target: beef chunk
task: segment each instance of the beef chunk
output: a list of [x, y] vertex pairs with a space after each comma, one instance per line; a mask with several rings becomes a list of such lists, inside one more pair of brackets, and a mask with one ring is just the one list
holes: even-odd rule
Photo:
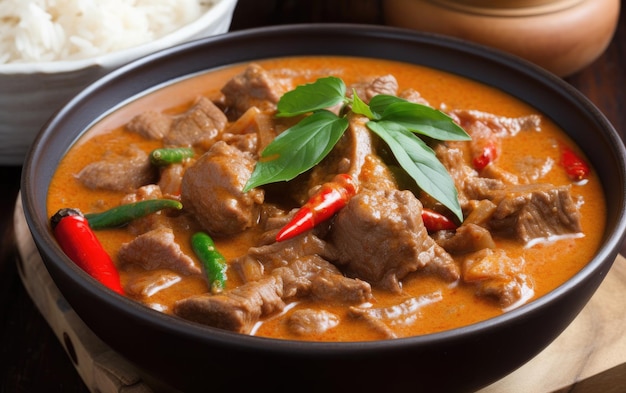
[[421, 95], [417, 90], [410, 88], [404, 90], [400, 92], [398, 96], [410, 102], [419, 104], [427, 106], [430, 106], [429, 102], [423, 97]]
[[261, 280], [250, 282], [231, 290], [218, 295], [205, 294], [197, 295], [177, 301], [174, 305], [173, 311], [178, 316], [188, 320], [223, 329], [241, 333], [249, 333], [254, 325], [261, 317], [282, 311], [286, 305], [282, 299], [283, 284], [281, 278], [276, 276], [269, 276]]
[[397, 95], [398, 89], [398, 84], [396, 78], [390, 74], [353, 84], [349, 89], [348, 95], [351, 96], [353, 88], [356, 92], [358, 97], [366, 103], [368, 103], [375, 96], [380, 94], [391, 95]]
[[159, 199], [163, 197], [162, 191], [158, 185], [153, 184], [149, 184], [138, 188], [132, 192], [124, 196], [121, 201], [122, 204], [128, 204], [137, 202], [145, 200], [155, 199]]
[[[509, 137], [523, 131], [540, 131], [541, 119], [538, 115], [532, 115], [514, 118], [499, 116], [484, 112], [468, 110], [454, 110], [449, 112], [450, 116], [466, 130], [471, 137], [471, 141], [449, 142], [438, 144], [435, 148], [437, 156], [450, 173], [459, 192], [459, 200], [462, 207], [471, 199], [481, 199], [476, 193], [486, 188], [498, 188], [506, 184], [517, 185], [520, 181], [518, 177], [497, 167], [494, 163], [501, 149], [502, 138]], [[469, 165], [476, 158], [481, 156], [487, 146], [495, 151], [495, 158], [484, 168], [479, 168], [481, 176], [474, 167]]]
[[333, 272], [324, 270], [311, 277], [310, 296], [316, 299], [329, 301], [330, 302], [350, 304], [359, 304], [371, 300], [372, 297], [370, 284], [359, 279], [346, 277], [338, 272]]
[[505, 170], [499, 166], [494, 164], [490, 164], [481, 170], [481, 176], [486, 178], [498, 180], [504, 184], [508, 184], [515, 185], [520, 183], [520, 177], [510, 172]]
[[489, 298], [495, 299], [501, 307], [506, 308], [513, 305], [517, 302], [528, 299], [533, 293], [532, 284], [524, 273], [524, 260], [521, 258], [511, 258], [506, 255], [505, 251], [498, 249], [494, 250], [490, 249], [484, 249], [469, 255], [463, 262], [463, 278], [464, 282], [469, 283], [475, 286], [477, 295]]
[[338, 325], [339, 323], [339, 316], [324, 310], [305, 309], [301, 309], [295, 311], [288, 316], [287, 321], [288, 329], [292, 332], [298, 335], [305, 336], [303, 335], [321, 334]]
[[460, 254], [477, 251], [486, 248], [495, 248], [495, 243], [490, 232], [486, 228], [470, 223], [461, 226], [454, 231], [439, 231], [433, 234], [433, 239], [448, 252], [452, 254]]
[[239, 117], [245, 113], [249, 108], [255, 107], [264, 112], [273, 112], [281, 96], [291, 88], [285, 85], [278, 79], [274, 78], [258, 64], [251, 64], [240, 74], [234, 77], [223, 86], [221, 90], [224, 96], [224, 103], [228, 109], [229, 116], [234, 119]]
[[232, 264], [233, 269], [241, 273], [244, 280], [258, 280], [265, 274], [280, 275], [284, 284], [284, 297], [311, 297], [335, 302], [352, 304], [365, 302], [371, 299], [371, 288], [369, 284], [363, 281], [346, 277], [341, 273], [337, 267], [328, 261], [336, 258], [336, 249], [310, 232], [285, 241], [251, 248], [246, 255], [235, 259]]
[[[315, 255], [325, 259], [332, 259], [335, 254], [334, 248], [311, 232], [304, 234], [282, 242], [275, 242], [250, 248], [246, 254], [232, 261], [233, 269], [238, 270], [244, 281], [252, 281], [260, 279], [264, 273], [268, 273], [278, 268], [290, 266], [295, 261], [303, 257], [308, 256]], [[325, 264], [324, 268], [337, 269], [333, 266], [324, 260]], [[271, 230], [268, 237], [275, 238], [276, 230]], [[323, 267], [318, 266], [317, 271]]]
[[462, 149], [457, 147], [450, 147], [445, 144], [441, 143], [435, 146], [435, 151], [437, 158], [441, 161], [442, 165], [446, 168], [454, 182], [458, 193], [459, 202], [462, 208], [468, 203], [470, 199], [477, 199], [472, 195], [467, 195], [466, 184], [477, 179], [483, 179], [478, 177], [478, 173], [466, 163], [464, 153]]
[[[129, 232], [137, 235], [142, 234], [161, 227], [167, 227], [171, 225], [165, 213], [161, 211], [132, 220], [128, 225]], [[122, 199], [121, 204], [128, 204], [146, 200], [163, 198], [161, 190], [158, 185], [150, 184], [139, 188], [134, 192], [125, 195]]]
[[461, 205], [465, 209], [469, 203], [470, 204], [475, 200], [479, 200], [486, 199], [495, 192], [501, 191], [506, 189], [507, 185], [500, 180], [477, 176], [469, 177], [463, 182], [462, 191], [465, 197], [466, 203]]
[[149, 110], [134, 117], [130, 122], [126, 124], [126, 129], [139, 134], [148, 139], [160, 140], [169, 132], [172, 121], [171, 117], [160, 112]]
[[257, 107], [251, 107], [240, 117], [225, 129], [221, 139], [243, 151], [251, 153], [255, 157], [259, 156], [266, 146], [274, 140], [277, 135], [272, 115], [262, 112]]
[[164, 144], [168, 146], [197, 146], [206, 150], [210, 147], [225, 127], [228, 121], [225, 114], [215, 104], [205, 97], [200, 97], [192, 107], [183, 114], [175, 118], [170, 131], [164, 138]]
[[155, 168], [150, 164], [148, 154], [135, 146], [131, 146], [121, 154], [111, 153], [105, 155], [102, 160], [93, 162], [84, 167], [77, 175], [77, 179], [88, 188], [93, 189], [102, 189], [116, 191], [130, 192], [139, 187], [148, 184], [153, 183], [157, 175]]
[[118, 253], [121, 264], [135, 264], [141, 266], [147, 270], [164, 269], [168, 269], [186, 275], [201, 274], [201, 270], [190, 257], [183, 252], [175, 241], [174, 234], [170, 228], [158, 228], [141, 235], [129, 242], [122, 245]]
[[126, 284], [124, 290], [125, 288], [126, 293], [134, 297], [139, 297], [144, 299], [148, 299], [159, 292], [174, 285], [183, 279], [180, 275], [168, 270], [165, 271], [157, 270], [144, 275], [137, 276]]
[[248, 154], [244, 153], [222, 141], [213, 144], [212, 148], [187, 169], [183, 177], [181, 188], [181, 200], [186, 209], [191, 212], [206, 231], [215, 236], [236, 234], [256, 224], [259, 218], [260, 206], [265, 198], [262, 189], [253, 189], [246, 193], [242, 191], [254, 168], [255, 162]]
[[[319, 299], [348, 304], [360, 303], [371, 299], [371, 288], [367, 283], [342, 276], [335, 266], [316, 255], [305, 255], [285, 262], [281, 266], [261, 275], [259, 279], [254, 281], [247, 281], [244, 285], [218, 295], [199, 295], [176, 302], [174, 312], [181, 317], [212, 326], [244, 333], [248, 333], [258, 319], [282, 310], [285, 306], [285, 300], [310, 296]], [[276, 256], [267, 266], [276, 265], [280, 257]], [[233, 266], [242, 262], [235, 260]], [[249, 262], [250, 257], [243, 258]]]
[[442, 293], [438, 291], [417, 297], [409, 298], [398, 304], [386, 307], [378, 308], [354, 307], [350, 307], [348, 314], [350, 317], [364, 320], [371, 326], [382, 334], [384, 338], [397, 338], [390, 325], [395, 325], [412, 324], [419, 315], [422, 308], [431, 304], [441, 301], [443, 298]]
[[454, 110], [449, 113], [463, 128], [472, 128], [475, 124], [479, 123], [491, 129], [493, 133], [501, 137], [513, 136], [522, 131], [536, 131], [540, 130], [541, 124], [541, 117], [535, 114], [513, 118], [511, 117], [500, 116], [489, 113], [476, 110]]
[[168, 165], [160, 170], [160, 174], [158, 184], [164, 195], [168, 195], [170, 197], [179, 197], [181, 191], [182, 179], [187, 166], [185, 164], [181, 164], [177, 163]]
[[459, 278], [458, 268], [451, 257], [429, 236], [421, 218], [422, 205], [410, 191], [387, 190], [362, 192], [353, 197], [350, 201], [337, 215], [330, 234], [332, 242], [338, 251], [339, 257], [337, 261], [347, 271], [348, 275], [359, 278], [386, 289], [396, 292], [401, 292], [400, 281], [408, 274], [420, 269], [436, 274], [448, 281], [453, 281]]
[[247, 152], [251, 153], [257, 157], [257, 149], [258, 141], [257, 134], [253, 133], [249, 133], [247, 134], [223, 134], [221, 139], [230, 145], [235, 147], [243, 152]]
[[581, 232], [580, 214], [570, 192], [571, 186], [563, 186], [557, 187], [547, 184], [540, 184], [536, 185], [523, 185], [490, 192], [490, 198], [497, 206], [489, 222], [489, 227], [496, 231], [516, 237], [525, 242], [538, 238], [544, 238], [549, 236], [576, 233]]

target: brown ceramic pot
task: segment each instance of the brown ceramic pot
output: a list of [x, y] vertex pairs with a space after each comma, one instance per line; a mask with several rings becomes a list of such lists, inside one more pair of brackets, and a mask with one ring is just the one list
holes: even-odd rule
[[483, 44], [515, 54], [537, 64], [559, 76], [570, 76], [588, 65], [604, 52], [614, 34], [619, 16], [620, 0], [509, 0], [505, 1], [489, 0], [387, 0], [383, 3], [386, 24], [453, 36]]

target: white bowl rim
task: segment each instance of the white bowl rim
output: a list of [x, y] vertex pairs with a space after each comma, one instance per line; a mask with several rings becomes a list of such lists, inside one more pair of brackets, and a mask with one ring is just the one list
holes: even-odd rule
[[88, 58], [72, 60], [63, 60], [40, 62], [17, 62], [0, 64], [0, 74], [8, 75], [15, 74], [54, 73], [70, 72], [95, 66], [106, 68], [116, 67], [120, 65], [153, 52], [169, 47], [200, 34], [204, 29], [215, 24], [230, 11], [234, 10], [237, 0], [214, 0], [214, 5], [198, 18], [159, 38], [142, 44]]

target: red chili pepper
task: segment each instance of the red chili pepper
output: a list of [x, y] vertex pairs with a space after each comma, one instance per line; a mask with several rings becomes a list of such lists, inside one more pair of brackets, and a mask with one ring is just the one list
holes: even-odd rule
[[563, 144], [561, 146], [561, 164], [564, 168], [568, 176], [572, 179], [577, 181], [585, 178], [589, 175], [590, 171], [588, 164], [571, 149]]
[[481, 170], [487, 166], [487, 165], [495, 160], [497, 156], [497, 148], [495, 142], [490, 142], [483, 146], [482, 150], [479, 155], [474, 157], [472, 163], [476, 170]]
[[120, 294], [124, 294], [124, 290], [121, 286], [119, 274], [111, 258], [102, 246], [100, 242], [90, 227], [87, 220], [79, 210], [75, 209], [60, 209], [51, 219], [51, 224], [54, 235], [61, 248], [69, 258], [87, 273], [110, 289]]
[[291, 221], [282, 228], [275, 237], [277, 242], [283, 241], [291, 238], [313, 228], [320, 223], [330, 218], [342, 208], [346, 205], [349, 200], [356, 194], [357, 190], [356, 184], [351, 176], [346, 174], [339, 174], [330, 182], [323, 184], [318, 192], [309, 199], [295, 214]]
[[441, 230], [453, 230], [457, 228], [457, 226], [454, 222], [444, 215], [429, 209], [423, 207], [422, 212], [422, 219], [426, 228], [429, 232], [433, 232]]

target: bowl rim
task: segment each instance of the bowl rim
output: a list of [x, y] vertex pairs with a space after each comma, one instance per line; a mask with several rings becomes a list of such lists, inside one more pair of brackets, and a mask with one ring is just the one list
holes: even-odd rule
[[[339, 23], [306, 23], [245, 29], [181, 44], [149, 55], [116, 69], [85, 88], [46, 124], [29, 149], [22, 173], [22, 199], [26, 219], [37, 245], [50, 252], [57, 253], [64, 262], [60, 264], [61, 269], [75, 279], [92, 295], [108, 303], [115, 303], [124, 307], [128, 313], [137, 312], [134, 316], [144, 323], [156, 324], [168, 332], [183, 332], [187, 337], [203, 341], [209, 340], [279, 353], [299, 351], [310, 355], [340, 350], [344, 353], [357, 353], [374, 350], [391, 350], [395, 348], [441, 342], [452, 343], [456, 339], [492, 331], [500, 326], [515, 324], [520, 317], [537, 314], [550, 303], [565, 296], [567, 292], [578, 286], [586, 285], [585, 279], [593, 275], [605, 276], [613, 261], [626, 233], [626, 185], [619, 197], [619, 215], [613, 218], [616, 230], [609, 234], [601, 247], [592, 259], [578, 272], [563, 284], [538, 299], [495, 317], [469, 325], [445, 331], [391, 340], [355, 342], [319, 342], [288, 340], [260, 337], [231, 332], [198, 324], [152, 310], [118, 294], [112, 293], [100, 285], [92, 285], [96, 282], [64, 256], [48, 232], [47, 223], [43, 223], [33, 213], [39, 209], [29, 195], [31, 183], [35, 173], [42, 164], [34, 165], [51, 136], [49, 130], [54, 128], [58, 121], [67, 115], [69, 109], [84, 99], [96, 94], [109, 82], [119, 80], [126, 74], [197, 49], [215, 45], [227, 45], [254, 37], [275, 37], [281, 34], [340, 34], [362, 38], [378, 36], [386, 39], [407, 40], [440, 47], [469, 56], [477, 56], [517, 74], [526, 76], [561, 93], [600, 123], [606, 132], [606, 143], [620, 159], [619, 184], [626, 184], [625, 173], [626, 152], [619, 136], [608, 120], [585, 96], [562, 79], [539, 67], [519, 57], [477, 44], [451, 37], [386, 26]], [[160, 87], [173, 81], [155, 84]], [[106, 114], [117, 108], [107, 108]], [[206, 67], [207, 71], [219, 67]], [[137, 98], [137, 94], [131, 96], [130, 100]]]
[[238, 0], [213, 0], [214, 4], [197, 18], [158, 38], [133, 46], [94, 56], [72, 60], [60, 60], [37, 62], [16, 62], [0, 64], [0, 75], [11, 75], [40, 73], [45, 74], [72, 72], [91, 67], [97, 66], [106, 68], [115, 67], [151, 53], [157, 52], [182, 42], [188, 39], [192, 39], [198, 36], [207, 28], [218, 24], [222, 18], [233, 12]]

